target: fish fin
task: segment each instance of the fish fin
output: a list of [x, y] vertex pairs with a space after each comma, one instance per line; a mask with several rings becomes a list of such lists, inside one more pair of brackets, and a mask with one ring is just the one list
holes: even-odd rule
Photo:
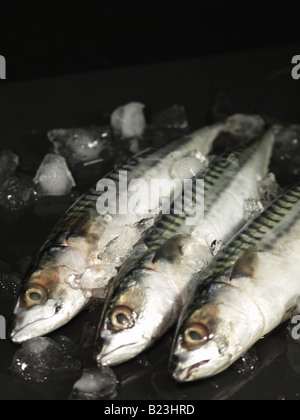
[[154, 263], [161, 259], [165, 259], [169, 261], [174, 261], [183, 256], [183, 247], [186, 241], [186, 235], [181, 234], [176, 236], [175, 236], [166, 242], [156, 253], [152, 261]]
[[237, 261], [234, 265], [231, 274], [231, 280], [238, 278], [247, 277], [253, 277], [257, 266], [258, 260], [258, 250], [256, 245], [251, 245], [243, 254]]

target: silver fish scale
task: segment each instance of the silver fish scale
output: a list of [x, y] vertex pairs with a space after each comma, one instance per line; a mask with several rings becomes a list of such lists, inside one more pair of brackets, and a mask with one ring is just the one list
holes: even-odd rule
[[[276, 200], [257, 218], [253, 221], [236, 236], [215, 258], [206, 270], [200, 274], [197, 281], [197, 285], [186, 306], [186, 312], [182, 313], [183, 318], [180, 323], [178, 332], [182, 333], [184, 330], [185, 323], [197, 309], [201, 308], [205, 304], [214, 300], [214, 297], [223, 286], [222, 281], [214, 281], [215, 279], [228, 278], [236, 262], [250, 246], [259, 244], [260, 250], [266, 250], [273, 247], [278, 239], [286, 232], [293, 227], [294, 222], [300, 215], [300, 182]], [[279, 226], [279, 232], [269, 237], [270, 232], [275, 229]], [[293, 209], [299, 204], [299, 210], [293, 216]], [[284, 226], [281, 225], [284, 219], [286, 219]]]
[[[159, 221], [152, 227], [146, 231], [137, 246], [138, 248], [142, 244], [147, 245], [148, 251], [128, 259], [122, 267], [118, 275], [111, 284], [111, 292], [118, 284], [118, 293], [114, 294], [111, 303], [112, 304], [122, 292], [130, 288], [128, 281], [135, 277], [134, 272], [142, 268], [149, 263], [149, 259], [155, 258], [156, 253], [159, 253], [162, 246], [177, 235], [191, 232], [191, 227], [185, 228], [185, 223], [190, 207], [186, 208], [181, 214], [175, 214], [173, 203], [170, 215], [162, 215]], [[247, 164], [249, 160], [255, 153], [263, 140], [263, 137], [261, 141], [247, 141], [241, 145], [239, 145], [236, 149], [214, 159], [209, 166], [208, 169], [192, 179], [193, 184], [192, 195], [192, 204], [194, 207], [196, 200], [196, 179], [204, 179], [205, 183], [205, 213], [208, 213], [210, 209], [218, 199], [218, 195], [227, 188], [234, 180], [238, 169]]]
[[[188, 190], [186, 194], [187, 202], [192, 204], [184, 208], [182, 214], [175, 214], [173, 202], [170, 215], [163, 215], [156, 225], [146, 232], [142, 240], [147, 246], [150, 252], [160, 247], [169, 239], [178, 234], [179, 229], [181, 232], [190, 211], [196, 205], [196, 179], [203, 179], [205, 183], [205, 189], [204, 212], [207, 214], [217, 199], [220, 192], [225, 190], [233, 181], [236, 174], [236, 167], [240, 168], [248, 162], [256, 151], [260, 143], [255, 141], [247, 141], [238, 147], [233, 151], [217, 157], [212, 161], [207, 170], [198, 175], [192, 179], [193, 186], [191, 191]], [[228, 176], [223, 176], [229, 173], [231, 167], [233, 172]], [[252, 145], [248, 153], [243, 153]]]
[[[61, 219], [59, 220], [50, 234], [47, 240], [43, 245], [37, 258], [40, 258], [42, 253], [47, 249], [52, 242], [59, 244], [63, 241], [66, 231], [71, 229], [81, 223], [83, 215], [85, 215], [85, 219], [91, 221], [99, 216], [96, 209], [96, 203], [101, 194], [96, 189], [96, 185], [87, 191], [84, 195], [80, 197]], [[192, 140], [194, 134], [193, 134], [180, 137], [165, 145], [161, 145], [151, 148], [149, 148], [131, 158], [125, 163], [118, 168], [108, 174], [105, 178], [112, 180], [117, 184], [119, 184], [119, 174], [121, 170], [129, 174], [132, 173], [134, 178], [138, 178], [143, 177], [144, 173], [162, 159], [167, 155], [175, 150], [179, 150], [185, 147], [185, 143]], [[64, 232], [63, 238], [61, 238], [62, 232]], [[138, 171], [136, 167], [140, 168]]]
[[[259, 249], [266, 250], [273, 247], [279, 237], [293, 227], [295, 219], [299, 218], [300, 210], [294, 215], [293, 211], [296, 205], [300, 204], [300, 183], [299, 183], [276, 200], [264, 212], [237, 235], [232, 241], [215, 259], [211, 266], [199, 277], [203, 280], [202, 284], [221, 273], [230, 272], [233, 266], [238, 259], [249, 246], [259, 244]], [[269, 233], [276, 229], [276, 235], [269, 235]], [[281, 225], [284, 219], [286, 219], [286, 223]]]

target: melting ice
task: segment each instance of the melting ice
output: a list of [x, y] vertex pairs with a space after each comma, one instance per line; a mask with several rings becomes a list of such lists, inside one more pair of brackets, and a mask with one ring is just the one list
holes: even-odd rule
[[73, 400], [97, 400], [109, 397], [114, 395], [116, 391], [118, 382], [115, 374], [113, 370], [107, 367], [101, 368], [94, 368], [88, 369], [83, 371], [82, 377], [75, 384], [73, 388], [73, 392], [71, 398]]
[[34, 196], [33, 183], [32, 179], [25, 175], [14, 175], [8, 178], [0, 188], [0, 203], [1, 207], [7, 210], [11, 210], [15, 211], [20, 210], [30, 205]]
[[72, 373], [80, 371], [81, 367], [81, 362], [70, 355], [62, 345], [49, 338], [37, 338], [28, 341], [23, 344], [21, 349], [16, 352], [11, 366], [11, 370], [14, 375], [26, 381], [29, 381], [34, 384], [42, 383], [58, 375]]
[[114, 110], [111, 116], [111, 126], [115, 135], [120, 137], [123, 139], [138, 138], [142, 137], [146, 127], [146, 120], [144, 112], [145, 105], [137, 102], [131, 102]]
[[67, 160], [68, 164], [72, 167], [79, 163], [92, 161], [101, 157], [103, 153], [107, 152], [111, 146], [111, 131], [109, 127], [105, 126], [92, 126], [85, 128], [57, 129], [48, 132], [48, 138], [53, 145], [55, 153], [62, 156]]
[[62, 196], [70, 194], [72, 190], [76, 185], [72, 175], [68, 167], [65, 159], [61, 156], [53, 154], [47, 154], [44, 159], [40, 166], [34, 179], [34, 182], [39, 196]]

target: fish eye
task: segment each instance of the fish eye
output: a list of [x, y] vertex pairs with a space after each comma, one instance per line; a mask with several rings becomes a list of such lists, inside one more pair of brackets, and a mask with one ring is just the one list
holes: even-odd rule
[[42, 286], [38, 284], [33, 284], [29, 286], [25, 292], [24, 298], [27, 305], [29, 307], [42, 304], [45, 303], [48, 298], [48, 293], [46, 289]]
[[198, 323], [195, 323], [186, 328], [185, 332], [184, 333], [184, 338], [183, 342], [185, 347], [188, 348], [192, 348], [201, 346], [209, 341], [209, 332], [206, 326], [202, 324]]
[[119, 331], [131, 328], [135, 325], [135, 320], [136, 316], [135, 314], [129, 307], [125, 306], [117, 306], [113, 311], [110, 317], [110, 322], [111, 326], [114, 331]]
[[55, 313], [57, 314], [61, 311], [63, 307], [60, 305], [56, 307]]

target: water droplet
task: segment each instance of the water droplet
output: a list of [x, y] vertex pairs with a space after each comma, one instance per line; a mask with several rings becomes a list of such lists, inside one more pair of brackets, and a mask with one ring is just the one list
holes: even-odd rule
[[259, 362], [259, 358], [257, 352], [255, 348], [253, 348], [243, 356], [236, 362], [232, 365], [232, 369], [234, 370], [240, 374], [244, 375], [245, 374], [251, 374], [255, 371], [258, 366]]

